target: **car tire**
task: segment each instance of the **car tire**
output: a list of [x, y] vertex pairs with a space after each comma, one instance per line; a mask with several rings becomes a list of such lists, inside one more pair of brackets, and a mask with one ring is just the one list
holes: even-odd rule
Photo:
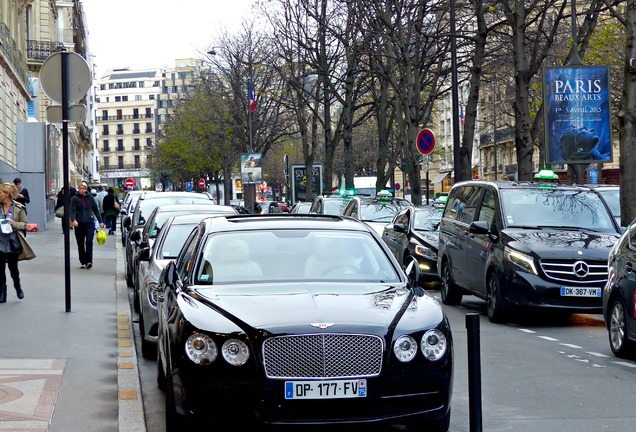
[[164, 372], [163, 363], [160, 356], [158, 354], [157, 357], [157, 380], [156, 378], [158, 388], [163, 391], [165, 391], [167, 386], [167, 382], [166, 377]]
[[129, 265], [128, 260], [124, 260], [126, 261], [125, 264], [126, 282], [128, 287], [134, 287], [134, 283], [132, 274], [129, 268]]
[[140, 294], [139, 289], [138, 278], [133, 278], [133, 308], [135, 312], [140, 313]]
[[442, 264], [440, 291], [442, 302], [447, 305], [456, 305], [460, 304], [462, 299], [463, 295], [459, 288], [453, 281], [450, 266], [448, 260], [444, 260]]
[[166, 432], [181, 432], [187, 430], [184, 417], [177, 412], [176, 407], [173, 382], [171, 372], [168, 367], [166, 374], [165, 408], [165, 416]]
[[141, 347], [142, 357], [149, 360], [157, 360], [157, 348], [155, 343], [150, 342], [146, 340], [146, 334], [144, 322], [143, 314], [140, 314], [139, 319], [139, 327], [140, 333]]
[[487, 280], [487, 292], [486, 305], [487, 315], [490, 321], [494, 323], [500, 323], [505, 321], [507, 313], [505, 303], [501, 291], [501, 283], [495, 272], [493, 271], [489, 273]]
[[611, 303], [608, 316], [609, 317], [608, 330], [609, 342], [611, 350], [617, 357], [626, 358], [630, 357], [633, 353], [634, 348], [634, 344], [628, 337], [626, 306], [624, 300], [620, 297], [615, 297]]

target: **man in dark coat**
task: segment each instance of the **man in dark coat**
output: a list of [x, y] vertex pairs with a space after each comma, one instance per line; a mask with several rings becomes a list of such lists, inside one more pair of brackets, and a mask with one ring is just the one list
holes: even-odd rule
[[30, 203], [30, 199], [28, 190], [22, 186], [22, 183], [20, 178], [16, 178], [12, 181], [16, 187], [18, 191], [17, 198], [15, 198], [15, 200], [23, 205], [25, 209], [25, 214], [27, 214], [27, 209], [26, 211], [27, 206], [26, 204]]

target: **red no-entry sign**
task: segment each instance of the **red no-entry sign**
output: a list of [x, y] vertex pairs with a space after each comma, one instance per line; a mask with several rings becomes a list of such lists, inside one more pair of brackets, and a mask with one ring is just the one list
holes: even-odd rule
[[201, 178], [199, 181], [199, 187], [202, 189], [204, 189], [206, 184], [205, 183], [205, 179]]
[[420, 131], [417, 136], [416, 143], [417, 150], [423, 155], [428, 155], [433, 152], [435, 145], [435, 137], [433, 131], [429, 129], [425, 128]]
[[135, 180], [132, 178], [126, 178], [124, 182], [124, 185], [128, 188], [133, 188], [135, 185]]

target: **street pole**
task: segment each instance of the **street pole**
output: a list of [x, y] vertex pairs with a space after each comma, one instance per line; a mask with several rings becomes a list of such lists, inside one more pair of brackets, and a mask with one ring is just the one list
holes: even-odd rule
[[64, 213], [62, 221], [64, 232], [65, 290], [65, 312], [71, 312], [71, 282], [70, 259], [70, 203], [71, 199], [70, 195], [69, 178], [69, 155], [68, 132], [69, 106], [68, 89], [69, 89], [68, 76], [68, 70], [69, 66], [68, 62], [69, 54], [64, 51], [61, 58], [61, 75], [62, 81], [61, 85], [62, 101], [62, 119], [63, 141], [63, 176], [64, 198]]
[[461, 174], [460, 139], [459, 120], [458, 97], [457, 57], [456, 56], [456, 34], [455, 11], [455, 0], [450, 0], [451, 51], [451, 74], [452, 82], [451, 86], [452, 106], [452, 119], [453, 141], [453, 152], [454, 156], [453, 160], [454, 168], [454, 181], [457, 182], [463, 180]]

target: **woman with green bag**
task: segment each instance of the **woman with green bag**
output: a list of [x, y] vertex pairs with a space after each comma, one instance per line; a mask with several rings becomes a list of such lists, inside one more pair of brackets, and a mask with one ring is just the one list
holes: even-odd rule
[[88, 185], [84, 180], [79, 184], [77, 194], [71, 199], [70, 212], [70, 219], [73, 226], [78, 247], [79, 258], [82, 269], [91, 269], [93, 266], [93, 240], [95, 236], [95, 224], [94, 219], [98, 220], [100, 229], [104, 227], [97, 203], [88, 191]]

